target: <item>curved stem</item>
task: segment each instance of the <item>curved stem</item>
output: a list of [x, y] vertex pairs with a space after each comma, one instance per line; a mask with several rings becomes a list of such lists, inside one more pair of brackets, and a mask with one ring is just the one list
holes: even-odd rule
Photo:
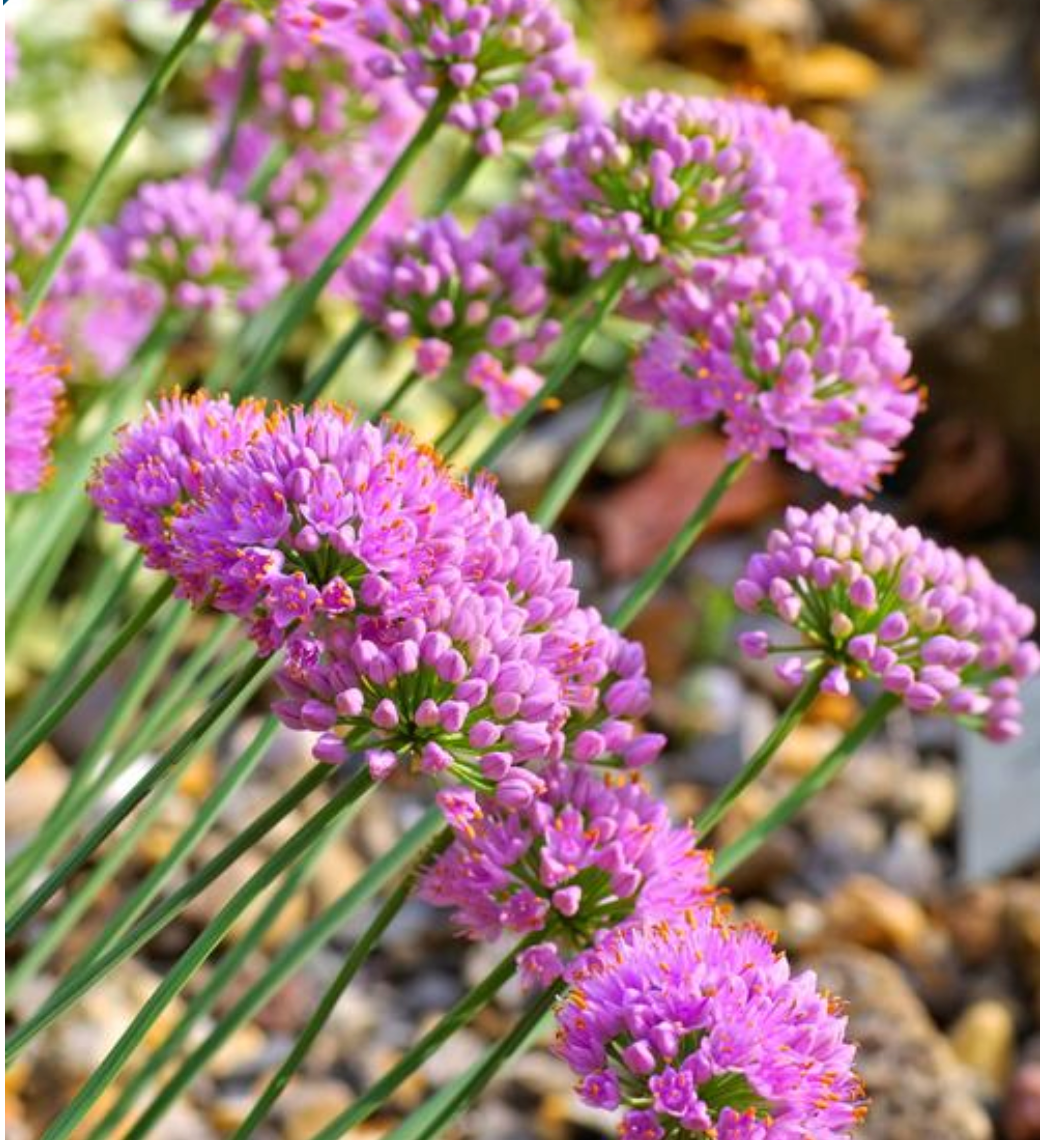
[[260, 894], [327, 832], [341, 814], [372, 790], [374, 782], [366, 766], [346, 785], [258, 871], [229, 901], [207, 925], [187, 950], [180, 956], [124, 1032], [69, 1104], [49, 1126], [43, 1135], [43, 1140], [63, 1140], [72, 1134], [144, 1041], [170, 1004], [226, 937], [232, 926]]
[[[31, 730], [44, 709], [51, 707], [60, 693], [66, 692], [70, 681], [98, 633], [113, 619], [115, 608], [142, 565], [143, 555], [135, 552], [107, 591], [91, 605], [83, 623], [60, 661], [36, 691], [12, 730], [10, 756], [21, 743], [27, 731]], [[107, 569], [102, 564], [101, 575], [107, 575]]]
[[[281, 950], [264, 973], [220, 1020], [211, 1032], [185, 1059], [130, 1129], [124, 1134], [124, 1140], [138, 1140], [148, 1132], [233, 1032], [256, 1012], [296, 969], [332, 937], [352, 914], [423, 848], [444, 822], [439, 810], [432, 807], [398, 842], [393, 848], [369, 867], [362, 876], [315, 922]], [[368, 775], [366, 767], [361, 774]]]
[[385, 1140], [434, 1140], [467, 1109], [511, 1058], [522, 1052], [539, 1036], [545, 1033], [551, 1025], [550, 1012], [555, 999], [563, 990], [563, 981], [557, 981], [532, 1001], [511, 1031], [485, 1053], [483, 1057], [404, 1120], [400, 1125], [385, 1136]]
[[443, 122], [450, 107], [452, 96], [450, 88], [440, 93], [413, 136], [368, 201], [310, 278], [299, 287], [287, 308], [244, 371], [233, 391], [236, 397], [254, 390], [263, 375], [274, 363], [290, 335], [312, 310], [316, 301], [343, 261], [353, 252], [402, 183], [405, 177]]
[[509, 420], [479, 455], [473, 465], [474, 469], [492, 465], [549, 399], [557, 393], [579, 362], [582, 351], [588, 341], [616, 306], [633, 271], [629, 261], [623, 261], [613, 266], [601, 280], [597, 301], [588, 315], [570, 326], [558, 347], [543, 387]]
[[317, 1037], [328, 1021], [340, 999], [381, 937], [408, 900], [424, 867], [451, 843], [453, 833], [450, 828], [444, 827], [413, 865], [383, 904], [373, 920], [355, 944], [341, 967], [321, 998], [314, 1012], [298, 1035], [290, 1052], [253, 1105], [246, 1119], [233, 1135], [231, 1140], [245, 1140], [253, 1134], [266, 1118], [293, 1076], [299, 1068]]
[[719, 852], [715, 859], [714, 868], [716, 880], [720, 882], [759, 848], [772, 833], [785, 824], [814, 796], [836, 776], [861, 744], [874, 733], [900, 701], [894, 694], [883, 693], [869, 706], [860, 719], [831, 752], [781, 800], [775, 805], [771, 811], [737, 839]]
[[552, 527], [625, 414], [630, 393], [630, 386], [626, 379], [622, 378], [612, 384], [593, 422], [567, 457], [545, 491], [538, 507], [532, 516], [535, 522], [546, 529]]
[[336, 343], [315, 371], [305, 382], [298, 395], [299, 402], [306, 405], [316, 399], [332, 381], [339, 370], [356, 348], [371, 330], [371, 325], [363, 318], [358, 318], [355, 322]]
[[468, 1024], [492, 999], [515, 974], [517, 957], [521, 950], [543, 936], [539, 934], [527, 938], [507, 954], [485, 978], [466, 994], [386, 1073], [342, 1112], [309, 1140], [337, 1140], [365, 1121], [447, 1040], [458, 1030]]
[[23, 738], [14, 747], [5, 764], [5, 776], [10, 777], [63, 720], [126, 647], [149, 622], [173, 593], [174, 583], [170, 580], [160, 584], [140, 608], [117, 632], [89, 666], [40, 720], [27, 731]]
[[41, 1031], [51, 1024], [113, 969], [133, 954], [179, 915], [186, 905], [290, 814], [314, 790], [334, 774], [334, 767], [322, 765], [313, 768], [202, 867], [190, 877], [186, 883], [145, 917], [101, 957], [92, 957], [70, 972], [29, 1019], [11, 1033], [6, 1046], [6, 1059], [8, 1066]]
[[183, 763], [206, 738], [239, 711], [256, 690], [277, 669], [278, 661], [257, 658], [253, 660], [227, 688], [138, 781], [102, 818], [73, 850], [61, 860], [56, 868], [16, 911], [4, 928], [8, 938], [18, 933], [30, 920], [72, 877], [87, 861], [104, 840], [122, 823], [159, 783], [172, 777]]
[[209, 185], [219, 187], [223, 181], [234, 155], [241, 127], [248, 105], [256, 90], [260, 59], [259, 45], [251, 44], [245, 49], [241, 77], [224, 134], [209, 177]]
[[766, 738], [741, 770], [694, 822], [699, 842], [703, 842], [725, 816], [739, 797], [761, 774], [776, 751], [801, 721], [818, 694], [824, 675], [823, 667], [817, 667], [810, 674]]
[[396, 385], [393, 391], [389, 396], [369, 417], [372, 421], [377, 421], [383, 417], [391, 414], [394, 410], [421, 379], [420, 374], [413, 369]]
[[482, 419], [485, 413], [483, 397], [478, 394], [470, 404], [458, 412], [453, 420], [435, 439], [433, 448], [445, 459], [451, 459], [466, 441], [472, 431]]
[[[259, 949], [272, 926], [297, 893], [309, 880], [327, 849], [350, 823], [361, 806], [360, 801], [340, 817], [335, 825], [293, 865], [257, 917], [219, 960], [205, 982], [187, 1003], [161, 1044], [147, 1057], [126, 1082], [117, 1100], [89, 1134], [87, 1140], [106, 1140], [115, 1133], [144, 1090], [175, 1056], [200, 1021], [206, 1016], [237, 977], [254, 952]], [[221, 1042], [238, 1026], [237, 1020], [231, 1030], [218, 1028]]]
[[704, 531], [722, 497], [750, 464], [750, 457], [743, 456], [728, 463], [665, 550], [652, 565], [637, 581], [608, 620], [617, 630], [624, 630], [652, 598], [669, 574], [684, 558]]
[[71, 248], [72, 244], [118, 163], [141, 128], [149, 110], [169, 84], [196, 39], [221, 0], [205, 0], [204, 4], [194, 13], [181, 34], [164, 57], [71, 214], [64, 231], [47, 256], [27, 292], [24, 305], [24, 316], [27, 321], [33, 316], [45, 298], [54, 279]]

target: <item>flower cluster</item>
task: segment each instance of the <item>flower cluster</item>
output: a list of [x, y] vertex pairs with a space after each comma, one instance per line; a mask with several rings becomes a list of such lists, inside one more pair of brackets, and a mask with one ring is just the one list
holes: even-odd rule
[[535, 261], [533, 245], [518, 212], [505, 207], [484, 217], [471, 234], [465, 234], [453, 216], [447, 215], [414, 224], [402, 237], [389, 238], [367, 255], [356, 258], [350, 268], [350, 279], [363, 315], [395, 339], [417, 337], [416, 367], [423, 376], [438, 377], [453, 365], [468, 382], [485, 393], [490, 410], [497, 416], [510, 416], [541, 387], [542, 377], [532, 367], [559, 332], [558, 324], [546, 316], [549, 300], [544, 271]]
[[543, 773], [545, 788], [529, 804], [509, 811], [467, 789], [441, 792], [438, 797], [456, 835], [450, 847], [424, 873], [419, 895], [432, 904], [453, 908], [454, 921], [471, 938], [491, 941], [507, 931], [528, 935], [543, 933], [545, 939], [523, 952], [521, 967], [528, 979], [544, 984], [563, 973], [564, 961], [591, 944], [598, 933], [641, 918], [670, 919], [712, 902], [709, 856], [698, 849], [691, 829], [671, 825], [665, 804], [652, 798], [635, 776], [603, 776], [589, 767], [555, 763]]
[[229, 459], [266, 428], [265, 407], [257, 401], [245, 401], [235, 406], [225, 397], [213, 399], [201, 393], [188, 397], [177, 392], [148, 407], [141, 419], [120, 429], [117, 450], [97, 466], [90, 484], [90, 495], [107, 520], [124, 527], [128, 538], [142, 549], [147, 567], [170, 572], [174, 567], [170, 528], [177, 511], [201, 493], [203, 472], [209, 465]]
[[9, 305], [5, 305], [5, 489], [9, 492], [25, 492], [37, 490], [44, 482], [50, 451], [50, 442], [64, 387], [62, 376], [68, 369], [61, 352], [40, 334], [34, 326], [25, 324]]
[[145, 550], [150, 564], [172, 572], [182, 595], [244, 618], [262, 651], [286, 650], [279, 714], [289, 726], [320, 732], [315, 754], [328, 761], [344, 761], [352, 751], [364, 752], [374, 773], [384, 777], [401, 762], [496, 792], [502, 803], [525, 804], [544, 783], [532, 766], [560, 759], [570, 746], [581, 759], [637, 767], [653, 761], [665, 741], [638, 726], [650, 700], [643, 653], [578, 604], [569, 564], [559, 558], [555, 542], [521, 515], [512, 515], [487, 482], [468, 489], [452, 477], [433, 453], [393, 426], [363, 424], [336, 407], [282, 411], [199, 398], [169, 400], [121, 436], [119, 450], [97, 469], [91, 488], [95, 499]]
[[[796, 507], [788, 510], [784, 527], [771, 532], [766, 551], [752, 557], [734, 590], [737, 603], [749, 613], [769, 615], [796, 629], [805, 641], [805, 653], [783, 657], [777, 672], [790, 683], [800, 683], [814, 658], [829, 670], [823, 683], [828, 690], [847, 693], [850, 679], [873, 677], [916, 712], [948, 712], [999, 741], [1020, 732], [1019, 682], [1040, 671], [1040, 649], [1027, 639], [1035, 627], [1035, 614], [995, 581], [980, 562], [923, 537], [915, 527], [901, 527], [892, 517], [858, 506], [846, 513], [828, 504], [811, 515]], [[768, 630], [746, 632], [740, 640], [743, 651], [762, 658], [774, 648]]]
[[611, 117], [590, 118], [573, 131], [550, 137], [535, 157], [534, 166], [539, 178], [538, 203], [543, 214], [568, 228], [574, 252], [599, 276], [614, 262], [629, 260], [642, 265], [684, 265], [695, 258], [771, 252], [804, 228], [813, 230], [813, 245], [817, 240], [806, 203], [792, 197], [780, 174], [770, 135], [784, 129], [784, 122], [764, 107], [754, 118], [756, 131], [750, 132], [744, 104], [730, 100], [686, 97], [656, 91], [624, 100]]
[[[94, 231], [80, 231], [50, 290], [46, 303], [38, 315], [37, 324], [46, 338], [60, 342], [76, 366], [77, 377], [89, 374], [109, 378], [123, 369], [157, 317], [160, 302], [155, 286], [117, 267], [106, 244]], [[6, 270], [6, 295], [16, 298], [35, 277], [43, 261], [64, 230], [68, 219], [65, 204], [53, 195], [41, 176], [24, 177], [11, 170], [5, 172]]]
[[155, 282], [163, 289], [168, 304], [187, 309], [208, 310], [233, 303], [244, 313], [257, 311], [280, 291], [288, 279], [274, 244], [274, 232], [253, 203], [242, 203], [225, 191], [213, 189], [197, 176], [187, 176], [160, 183], [145, 183], [124, 207], [109, 237], [119, 265]]
[[506, 139], [517, 137], [575, 107], [581, 99], [591, 72], [577, 53], [572, 29], [556, 8], [555, 0], [362, 0], [356, 25], [360, 33], [385, 49], [371, 60], [372, 72], [383, 79], [401, 75], [418, 104], [429, 108], [441, 93], [451, 92], [448, 122], [473, 136], [478, 151], [486, 156], [501, 153]]
[[695, 914], [685, 921], [646, 923], [621, 929], [579, 960], [571, 972], [571, 986], [557, 1011], [557, 1051], [580, 1078], [578, 1093], [591, 1106], [623, 1111], [618, 1134], [624, 1140], [778, 1140], [811, 1135], [816, 1140], [845, 1140], [864, 1113], [861, 1087], [853, 1071], [854, 1048], [844, 1040], [846, 1022], [831, 1000], [818, 992], [812, 972], [792, 976], [787, 961], [758, 929], [731, 926]]
[[667, 324], [644, 345], [633, 366], [637, 382], [650, 404], [671, 411], [681, 423], [721, 421], [733, 455], [746, 454], [760, 460], [772, 449], [782, 449], [790, 462], [848, 495], [862, 495], [871, 489], [899, 457], [896, 449], [909, 432], [921, 400], [908, 379], [909, 353], [902, 339], [894, 333], [889, 317], [866, 290], [819, 261], [776, 255], [769, 258], [740, 258], [733, 262], [705, 261], [693, 267], [685, 281], [668, 291], [660, 304]]

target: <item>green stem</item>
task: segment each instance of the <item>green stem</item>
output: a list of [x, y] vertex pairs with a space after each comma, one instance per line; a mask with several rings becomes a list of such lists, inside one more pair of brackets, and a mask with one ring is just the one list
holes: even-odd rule
[[719, 794], [694, 823], [699, 842], [703, 842], [725, 816], [739, 797], [761, 774], [776, 751], [801, 721], [818, 694], [824, 675], [823, 669], [818, 667], [811, 672], [796, 695], [755, 753], [734, 778]]
[[73, 1133], [147, 1037], [170, 1004], [223, 941], [234, 924], [259, 895], [329, 830], [340, 815], [373, 789], [374, 782], [366, 766], [328, 802], [320, 811], [267, 861], [212, 919], [191, 945], [177, 960], [124, 1032], [69, 1104], [47, 1128], [42, 1140], [64, 1140]]
[[274, 717], [264, 721], [251, 742], [212, 790], [208, 792], [188, 827], [182, 832], [166, 855], [156, 864], [128, 898], [124, 900], [116, 913], [106, 920], [103, 930], [90, 947], [79, 955], [80, 961], [87, 963], [96, 961], [128, 930], [207, 835], [230, 799], [252, 774], [264, 758], [280, 727]]
[[238, 396], [253, 391], [266, 371], [273, 365], [290, 335], [312, 310], [316, 301], [345, 258], [353, 252], [400, 186], [409, 171], [444, 121], [452, 100], [450, 88], [440, 93], [412, 138], [353, 222], [326, 256], [316, 271], [297, 291], [286, 311], [276, 323], [235, 386], [234, 395]]
[[[96, 801], [97, 793], [118, 775], [118, 769], [107, 758], [115, 741], [121, 735], [143, 699], [176, 650], [181, 634], [191, 618], [190, 610], [183, 608], [172, 612], [177, 621], [167, 623], [154, 642], [108, 712], [98, 733], [74, 766], [64, 793], [50, 812], [36, 835], [12, 861], [5, 886], [5, 898], [15, 897], [22, 884], [46, 865], [55, 850], [73, 834], [75, 826]], [[97, 780], [93, 779], [103, 764], [105, 769]]]
[[24, 307], [26, 321], [33, 316], [45, 298], [54, 279], [78, 234], [115, 168], [140, 130], [150, 109], [167, 87], [182, 63], [189, 50], [221, 0], [207, 0], [190, 19], [184, 30], [164, 57], [77, 204], [71, 212], [66, 228], [45, 259], [26, 295]]
[[309, 772], [201, 868], [178, 890], [149, 914], [102, 957], [85, 962], [70, 972], [29, 1019], [12, 1033], [7, 1043], [6, 1062], [9, 1066], [39, 1032], [51, 1024], [113, 969], [126, 960], [177, 917], [191, 901], [292, 812], [316, 788], [333, 775], [335, 768], [327, 765], [315, 765]]
[[322, 996], [317, 1007], [296, 1039], [290, 1052], [266, 1086], [245, 1120], [233, 1135], [232, 1140], [244, 1140], [252, 1135], [265, 1119], [299, 1068], [313, 1044], [331, 1016], [340, 999], [381, 937], [408, 900], [424, 867], [449, 845], [453, 836], [450, 828], [443, 828], [416, 861], [381, 907], [373, 920], [353, 947], [340, 969]]
[[737, 839], [719, 852], [713, 865], [716, 881], [721, 882], [762, 845], [769, 836], [795, 816], [806, 803], [826, 786], [838, 773], [854, 753], [879, 727], [900, 701], [895, 694], [884, 693], [871, 704], [860, 719], [831, 752], [781, 800], [774, 806], [772, 810]]
[[627, 260], [614, 265], [601, 280], [597, 301], [587, 316], [571, 325], [557, 349], [552, 366], [541, 389], [504, 425], [475, 461], [474, 468], [490, 467], [544, 405], [545, 401], [557, 393], [577, 365], [586, 344], [617, 304], [632, 273], [632, 267]]
[[175, 1056], [194, 1028], [210, 1011], [241, 971], [251, 956], [261, 945], [272, 926], [314, 871], [323, 853], [353, 818], [353, 813], [349, 812], [287, 872], [281, 884], [264, 906], [258, 916], [220, 959], [201, 988], [192, 996], [160, 1045], [146, 1057], [125, 1083], [117, 1100], [88, 1136], [86, 1140], [106, 1140], [117, 1133], [117, 1125], [121, 1124], [144, 1090]]
[[497, 1074], [514, 1056], [522, 1052], [551, 1026], [551, 1008], [557, 996], [563, 991], [563, 981], [557, 981], [532, 1001], [512, 1030], [485, 1053], [483, 1057], [458, 1078], [441, 1090], [388, 1134], [384, 1140], [434, 1140], [468, 1108]]
[[310, 1140], [337, 1140], [365, 1121], [456, 1032], [472, 1020], [515, 974], [517, 955], [543, 934], [530, 937], [508, 953], [484, 979], [468, 992], [385, 1074]]
[[728, 463], [665, 550], [634, 585], [609, 620], [617, 630], [624, 630], [649, 602], [671, 572], [688, 553], [705, 529], [722, 497], [750, 464], [749, 457], [743, 456]]
[[430, 216], [436, 216], [444, 213], [461, 196], [484, 161], [483, 157], [474, 147], [470, 147], [462, 161], [456, 168], [439, 193], [429, 212]]
[[209, 706], [167, 751], [101, 819], [18, 909], [5, 926], [9, 938], [20, 931], [29, 921], [72, 877], [87, 861], [100, 845], [162, 781], [171, 778], [215, 727], [224, 724], [243, 707], [249, 698], [278, 667], [278, 659], [255, 658], [242, 672]]
[[566, 459], [547, 488], [533, 516], [534, 521], [547, 530], [552, 527], [625, 414], [630, 393], [630, 387], [626, 379], [619, 379], [611, 387], [600, 407], [595, 419]]
[[317, 398], [332, 381], [340, 369], [357, 347], [371, 331], [371, 325], [363, 318], [358, 318], [336, 343], [312, 375], [308, 377], [300, 391], [298, 399], [301, 404], [307, 405]]
[[28, 730], [23, 739], [14, 747], [5, 765], [5, 776], [9, 778], [64, 719], [127, 646], [148, 623], [172, 594], [175, 585], [171, 579], [162, 582], [134, 615], [125, 623], [88, 667], [39, 721]]
[[299, 966], [324, 945], [355, 911], [376, 893], [426, 846], [444, 823], [438, 808], [432, 808], [383, 856], [374, 862], [356, 882], [316, 921], [281, 950], [264, 973], [220, 1020], [205, 1040], [189, 1054], [127, 1133], [123, 1140], [137, 1140], [148, 1132], [233, 1032], [253, 1015], [277, 991]]
[[380, 406], [371, 414], [370, 419], [376, 421], [391, 414], [394, 410], [421, 379], [420, 375], [412, 369], [396, 386], [394, 390]]
[[248, 106], [256, 90], [260, 58], [259, 48], [254, 44], [250, 44], [245, 50], [240, 81], [225, 132], [209, 178], [210, 185], [217, 187], [221, 185], [233, 158], [241, 126]]
[[69, 683], [98, 634], [112, 619], [119, 600], [130, 585], [142, 563], [141, 553], [135, 553], [103, 596], [99, 596], [87, 610], [85, 619], [68, 649], [34, 694], [12, 730], [9, 757], [13, 757], [15, 748], [20, 746], [27, 732], [31, 731], [44, 710], [52, 707], [59, 693], [66, 690]]
[[473, 429], [482, 419], [485, 411], [483, 397], [477, 394], [467, 406], [459, 411], [453, 420], [436, 438], [433, 447], [444, 459], [450, 459], [464, 443]]

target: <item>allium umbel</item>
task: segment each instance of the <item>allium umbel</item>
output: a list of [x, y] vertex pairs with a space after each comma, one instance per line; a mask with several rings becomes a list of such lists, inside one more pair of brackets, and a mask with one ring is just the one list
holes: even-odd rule
[[43, 483], [49, 462], [51, 437], [64, 389], [62, 378], [67, 366], [60, 350], [44, 338], [34, 326], [25, 324], [10, 306], [5, 306], [5, 489], [9, 492], [27, 492], [37, 490]]
[[586, 122], [572, 131], [549, 137], [533, 161], [539, 179], [538, 204], [545, 216], [567, 228], [573, 254], [588, 262], [594, 275], [603, 274], [612, 263], [631, 259], [644, 265], [686, 263], [690, 258], [769, 251], [779, 244], [785, 196], [766, 149], [749, 145], [736, 104], [720, 99], [692, 98], [654, 92], [624, 100], [611, 117]]
[[908, 377], [910, 358], [905, 342], [894, 332], [889, 317], [868, 292], [819, 261], [778, 256], [702, 262], [660, 302], [667, 324], [646, 342], [634, 364], [635, 379], [650, 404], [671, 411], [682, 424], [719, 420], [729, 440], [730, 453], [761, 459], [772, 449], [782, 450], [790, 462], [848, 495], [862, 495], [871, 490], [898, 459], [897, 447], [909, 433], [922, 400]]
[[634, 776], [602, 774], [588, 768], [560, 763], [543, 772], [545, 787], [531, 802], [517, 810], [506, 810], [466, 789], [441, 792], [438, 798], [456, 834], [453, 843], [424, 874], [419, 893], [427, 902], [452, 908], [455, 922], [471, 939], [496, 940], [505, 930], [524, 935], [544, 932], [544, 940], [526, 950], [520, 966], [529, 979], [544, 983], [561, 973], [565, 962], [589, 945], [603, 932], [629, 920], [674, 918], [711, 902], [709, 856], [698, 849], [691, 830], [671, 825], [665, 804], [651, 797]]
[[623, 1140], [846, 1140], [863, 1114], [860, 1085], [852, 1069], [854, 1048], [844, 1040], [846, 1022], [829, 999], [818, 992], [812, 972], [792, 976], [787, 961], [757, 929], [728, 926], [695, 913], [686, 921], [649, 923], [620, 930], [578, 961], [570, 976], [571, 986], [558, 1009], [557, 1051], [580, 1078], [578, 1093], [590, 1106], [622, 1111], [617, 1135]]
[[513, 413], [540, 388], [544, 378], [531, 367], [558, 334], [559, 325], [545, 316], [549, 300], [543, 268], [535, 263], [533, 245], [514, 211], [505, 208], [485, 216], [470, 235], [465, 233], [451, 214], [417, 223], [400, 237], [389, 237], [369, 254], [355, 258], [348, 272], [363, 315], [395, 339], [417, 337], [416, 366], [421, 375], [434, 378], [454, 366], [471, 385], [485, 392], [490, 410], [499, 417]]
[[[1019, 683], [1040, 671], [1040, 649], [1027, 639], [1035, 627], [1035, 613], [993, 580], [981, 562], [924, 538], [915, 527], [901, 527], [892, 517], [858, 506], [846, 513], [829, 504], [812, 514], [790, 507], [783, 528], [771, 532], [765, 553], [753, 555], [735, 589], [736, 602], [749, 613], [770, 615], [797, 631], [806, 647], [797, 655], [788, 655], [789, 646], [776, 647], [783, 657], [776, 671], [789, 683], [800, 683], [810, 665], [826, 668], [825, 689], [847, 693], [850, 680], [872, 676], [915, 711], [950, 714], [999, 741], [1020, 733]], [[754, 658], [774, 651], [770, 632], [761, 629], [741, 635], [741, 648]]]
[[362, 0], [357, 25], [360, 32], [386, 50], [370, 61], [375, 74], [383, 77], [402, 76], [414, 98], [428, 108], [441, 93], [451, 93], [447, 122], [474, 136], [477, 148], [484, 155], [500, 154], [506, 139], [518, 136], [575, 105], [589, 79], [589, 67], [578, 58], [571, 27], [556, 8], [555, 0]]
[[255, 312], [280, 292], [288, 279], [275, 248], [273, 230], [254, 204], [240, 201], [225, 191], [213, 189], [195, 175], [158, 183], [145, 183], [125, 206], [111, 234], [112, 247], [123, 266], [157, 282], [165, 291], [169, 304], [188, 309], [207, 310], [230, 304], [245, 312]]

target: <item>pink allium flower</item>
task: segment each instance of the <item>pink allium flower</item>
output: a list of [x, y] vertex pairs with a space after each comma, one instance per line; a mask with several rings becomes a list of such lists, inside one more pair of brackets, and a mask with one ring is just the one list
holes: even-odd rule
[[149, 407], [141, 419], [120, 429], [117, 450], [97, 465], [89, 485], [89, 493], [108, 521], [124, 527], [128, 538], [142, 549], [148, 567], [168, 571], [174, 568], [170, 529], [175, 514], [201, 493], [204, 470], [212, 463], [223, 463], [266, 429], [265, 406], [259, 401], [246, 401], [234, 406], [227, 397], [212, 398], [202, 392], [188, 397], [175, 392]]
[[853, 1071], [854, 1047], [845, 1040], [846, 1020], [818, 988], [812, 971], [792, 976], [788, 963], [760, 930], [710, 921], [703, 911], [677, 922], [662, 921], [624, 927], [578, 960], [570, 974], [571, 987], [557, 1009], [557, 1051], [579, 1077], [578, 1095], [591, 1106], [623, 1111], [617, 1135], [625, 1140], [708, 1140], [796, 1140], [846, 1140], [865, 1112], [861, 1086]]
[[690, 258], [765, 252], [779, 245], [785, 196], [766, 148], [748, 143], [738, 104], [721, 99], [689, 98], [658, 91], [624, 100], [611, 117], [588, 121], [570, 132], [550, 136], [533, 161], [539, 181], [537, 200], [541, 213], [565, 227], [573, 252], [589, 263], [593, 275], [601, 275], [614, 262], [630, 259], [643, 264], [687, 262]]
[[784, 207], [780, 217], [780, 240], [782, 249], [799, 258], [818, 258], [837, 270], [847, 273], [858, 266], [863, 231], [858, 219], [860, 195], [855, 181], [828, 136], [808, 123], [793, 118], [788, 110], [751, 102], [737, 102], [736, 108], [742, 122], [743, 133], [753, 146], [765, 148], [773, 164], [777, 180], [784, 193]]
[[384, 49], [370, 64], [379, 77], [402, 76], [411, 94], [422, 106], [429, 107], [441, 91], [451, 91], [453, 99], [447, 121], [473, 136], [481, 154], [500, 154], [506, 139], [516, 138], [575, 107], [583, 98], [590, 70], [577, 54], [572, 30], [557, 9], [554, 0], [362, 0], [357, 25], [359, 32]]
[[[356, 143], [346, 148], [323, 151], [301, 149], [288, 158], [273, 181], [267, 196], [268, 210], [286, 268], [294, 278], [304, 280], [312, 275], [368, 200], [385, 173], [384, 168], [364, 143]], [[350, 293], [347, 273], [355, 261], [392, 234], [399, 234], [411, 222], [412, 212], [406, 191], [393, 198], [366, 236], [359, 251], [336, 273], [331, 288], [338, 294]]]
[[280, 292], [288, 279], [275, 248], [273, 231], [254, 204], [240, 202], [227, 192], [209, 187], [200, 177], [188, 176], [164, 182], [144, 184], [125, 206], [109, 238], [120, 265], [156, 282], [165, 290], [169, 304], [188, 309], [206, 310], [232, 303], [242, 312], [255, 312]]
[[5, 305], [5, 489], [9, 492], [27, 492], [39, 489], [46, 475], [52, 434], [64, 388], [62, 377], [68, 367], [61, 352], [43, 337], [34, 326], [24, 324], [9, 305]]
[[767, 259], [748, 258], [702, 262], [692, 268], [687, 279], [665, 294], [661, 307], [668, 324], [648, 340], [634, 363], [634, 375], [649, 404], [673, 412], [682, 424], [721, 420], [732, 456], [746, 454], [761, 460], [773, 449], [782, 450], [790, 462], [848, 495], [862, 495], [877, 486], [880, 476], [898, 460], [898, 446], [909, 433], [922, 400], [907, 376], [911, 358], [904, 341], [894, 333], [889, 316], [867, 291], [820, 262], [777, 255]]
[[[800, 633], [805, 643], [805, 656], [786, 656], [776, 670], [787, 682], [798, 683], [815, 658], [830, 667], [823, 685], [830, 691], [847, 692], [850, 680], [872, 676], [915, 711], [950, 714], [998, 741], [1020, 733], [1019, 683], [1040, 670], [1040, 649], [1027, 639], [1035, 627], [1035, 613], [993, 580], [981, 562], [924, 538], [915, 527], [902, 528], [892, 517], [858, 506], [846, 513], [829, 504], [812, 514], [793, 507], [787, 511], [784, 528], [772, 531], [765, 552], [753, 556], [734, 590], [738, 606], [750, 613], [771, 615]], [[771, 636], [763, 629], [742, 635], [741, 648], [753, 658], [772, 652]]]
[[536, 261], [534, 246], [514, 210], [506, 208], [487, 215], [470, 235], [465, 233], [451, 214], [419, 222], [398, 238], [389, 237], [368, 254], [355, 258], [348, 272], [359, 305], [366, 317], [395, 339], [418, 337], [417, 366], [422, 375], [436, 377], [453, 367], [471, 384], [484, 392], [494, 415], [508, 416], [540, 388], [543, 379], [532, 367], [559, 332], [558, 323], [546, 317], [549, 303], [544, 270]]
[[467, 790], [448, 790], [438, 796], [456, 835], [450, 847], [425, 871], [418, 894], [431, 904], [453, 908], [454, 922], [472, 939], [495, 940], [505, 931], [526, 935], [542, 932], [546, 936], [520, 964], [528, 979], [543, 984], [561, 971], [565, 961], [592, 944], [600, 933], [628, 921], [670, 919], [711, 902], [710, 858], [698, 849], [691, 829], [671, 825], [666, 806], [652, 797], [634, 777], [619, 777], [561, 763], [552, 765], [542, 774], [546, 786], [533, 800], [518, 809], [505, 809]]
[[[77, 378], [88, 376], [110, 378], [122, 370], [153, 325], [161, 306], [161, 296], [154, 285], [118, 267], [103, 241], [91, 230], [79, 233], [35, 321], [46, 338], [60, 342], [74, 364]], [[50, 250], [65, 228], [68, 213], [63, 202], [51, 195], [45, 181], [38, 176], [24, 177], [13, 171], [5, 171], [6, 252], [6, 294], [20, 297], [23, 284], [31, 282]]]

